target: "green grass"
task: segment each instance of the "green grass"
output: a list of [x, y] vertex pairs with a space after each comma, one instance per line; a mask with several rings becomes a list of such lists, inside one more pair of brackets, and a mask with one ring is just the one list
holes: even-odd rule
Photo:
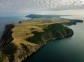
[[12, 54], [16, 53], [17, 49], [16, 45], [12, 44], [14, 43], [10, 43], [3, 49], [3, 53], [6, 55], [14, 55]]
[[[52, 19], [41, 19], [39, 18], [39, 19], [32, 19], [28, 21], [28, 20], [22, 22], [17, 24], [15, 24], [15, 27], [12, 29], [13, 34], [12, 35], [13, 36], [14, 40], [13, 40], [15, 43], [23, 43], [27, 41], [27, 42], [30, 42], [30, 43], [38, 43], [44, 40], [44, 39], [42, 39], [42, 37], [44, 34], [46, 34], [45, 36], [48, 36], [46, 37], [48, 39], [52, 33], [52, 32], [55, 32], [55, 33], [60, 31], [63, 30], [65, 26], [62, 25], [61, 23], [63, 22], [69, 22], [69, 20], [68, 19], [59, 19], [59, 20], [54, 20], [54, 21]], [[51, 33], [51, 34], [48, 34]], [[25, 41], [23, 42], [23, 41]], [[62, 20], [63, 20], [63, 21]], [[46, 33], [47, 33], [47, 34]], [[49, 36], [49, 37], [48, 37]]]
[[61, 24], [57, 23], [54, 24], [51, 24], [47, 26], [43, 29], [43, 32], [41, 32], [35, 31], [31, 33], [35, 35], [34, 36], [27, 38], [26, 41], [28, 41], [32, 43], [36, 43], [36, 44], [41, 42], [45, 42], [53, 38], [55, 38], [59, 36], [60, 34], [60, 32], [64, 31], [62, 30], [70, 29]]

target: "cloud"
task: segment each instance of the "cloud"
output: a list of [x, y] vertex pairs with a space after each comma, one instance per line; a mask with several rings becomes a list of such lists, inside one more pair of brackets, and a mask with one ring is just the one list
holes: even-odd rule
[[32, 10], [30, 11], [41, 10], [50, 10], [48, 9], [53, 10], [60, 10], [67, 9], [71, 9], [84, 8], [84, 0], [0, 0], [0, 12], [3, 11], [7, 12], [10, 11], [19, 11], [17, 12], [22, 11], [27, 11]]

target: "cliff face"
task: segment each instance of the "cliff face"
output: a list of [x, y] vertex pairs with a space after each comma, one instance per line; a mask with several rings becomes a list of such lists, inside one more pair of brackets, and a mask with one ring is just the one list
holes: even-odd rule
[[1, 48], [13, 40], [11, 33], [12, 35], [12, 33], [11, 29], [15, 26], [11, 24], [8, 25], [7, 26], [6, 24], [5, 29], [2, 36], [0, 41], [1, 43], [0, 44], [0, 48]]
[[45, 24], [41, 22], [22, 22], [24, 23], [20, 23], [15, 25], [10, 24], [12, 25], [6, 25], [6, 27], [1, 40], [2, 46], [1, 44], [0, 58], [0, 62], [20, 62], [26, 58], [28, 57], [35, 52], [44, 45], [50, 40], [57, 39], [61, 39], [65, 37], [69, 37], [73, 35], [73, 33], [72, 29], [69, 28], [61, 24], [57, 23]]
[[[9, 54], [10, 56], [14, 53], [13, 52], [14, 49], [15, 50], [14, 48], [13, 50], [11, 48], [12, 48], [13, 44], [10, 42], [14, 39], [12, 37], [12, 33], [11, 29], [15, 26], [11, 24], [8, 25], [7, 26], [6, 24], [5, 29], [1, 38], [0, 43], [0, 62], [7, 62], [11, 61], [10, 58], [12, 58], [7, 55], [7, 56], [6, 58], [6, 54]], [[12, 52], [11, 51], [12, 50], [13, 51]], [[11, 54], [11, 55], [10, 55], [10, 54]]]

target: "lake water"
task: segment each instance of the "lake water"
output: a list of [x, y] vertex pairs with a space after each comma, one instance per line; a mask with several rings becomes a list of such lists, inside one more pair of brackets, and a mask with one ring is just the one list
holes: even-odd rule
[[[72, 30], [73, 28], [74, 34], [72, 37], [68, 38], [66, 38], [59, 40], [52, 41], [47, 44], [47, 45], [42, 48], [35, 54], [30, 58], [30, 60], [27, 59], [25, 62], [84, 62], [84, 23], [79, 23], [76, 25], [69, 26]], [[27, 19], [29, 18], [21, 17], [0, 17], [0, 35], [1, 35], [4, 29], [3, 30], [4, 26], [5, 25], [11, 23], [15, 23], [21, 20]], [[84, 17], [82, 16], [69, 16], [65, 17], [62, 18], [68, 18], [73, 19], [77, 18], [80, 19], [84, 19]]]
[[[69, 26], [72, 30], [73, 28], [74, 34], [72, 37], [68, 38], [66, 38], [59, 40], [52, 41], [47, 44], [47, 45], [42, 48], [28, 60], [28, 59], [24, 62], [84, 62], [84, 23], [79, 23], [76, 25]], [[82, 16], [69, 16], [67, 17], [63, 17], [65, 18], [76, 19], [74, 18], [79, 19], [84, 19], [84, 17]]]
[[21, 20], [27, 20], [28, 18], [20, 16], [17, 16], [13, 17], [0, 17], [0, 38], [4, 29], [4, 26], [7, 24], [16, 23]]

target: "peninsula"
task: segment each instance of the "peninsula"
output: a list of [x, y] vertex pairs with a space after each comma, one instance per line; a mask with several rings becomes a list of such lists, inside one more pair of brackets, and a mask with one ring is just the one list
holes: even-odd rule
[[57, 20], [57, 19], [52, 20], [48, 19], [35, 18], [35, 19], [26, 20], [24, 21], [20, 21], [19, 23], [6, 25], [5, 28], [5, 29], [1, 38], [0, 43], [1, 41], [0, 46], [0, 62], [20, 62], [24, 60], [26, 58], [30, 56], [34, 53], [40, 48], [45, 45], [47, 45], [45, 44], [51, 40], [61, 39], [63, 38], [72, 36], [74, 34], [72, 29], [71, 29], [66, 26], [67, 24], [71, 24], [72, 23], [73, 25], [72, 20], [66, 19], [61, 19]]

